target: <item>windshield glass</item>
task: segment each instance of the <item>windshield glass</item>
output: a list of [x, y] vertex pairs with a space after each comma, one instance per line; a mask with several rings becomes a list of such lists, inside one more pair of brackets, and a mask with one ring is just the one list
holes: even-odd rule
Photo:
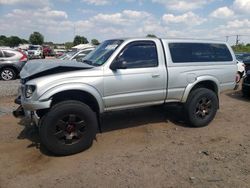
[[37, 46], [29, 46], [29, 50], [36, 50], [40, 47]]
[[83, 62], [96, 66], [100, 66], [104, 64], [117, 48], [122, 44], [123, 40], [109, 40], [105, 41], [100, 45], [93, 51], [88, 54], [84, 59], [83, 57]]
[[60, 56], [60, 59], [64, 60], [68, 60], [78, 52], [76, 51], [77, 52], [73, 51], [71, 52], [65, 53], [64, 55]]

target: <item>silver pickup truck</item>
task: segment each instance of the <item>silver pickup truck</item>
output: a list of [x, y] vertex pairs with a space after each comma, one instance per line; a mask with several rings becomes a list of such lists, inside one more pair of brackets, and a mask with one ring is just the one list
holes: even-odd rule
[[214, 118], [219, 107], [219, 92], [234, 88], [237, 69], [236, 60], [232, 50], [226, 43], [213, 41], [173, 39], [141, 38], [134, 39], [118, 39], [105, 41], [89, 54], [85, 58], [82, 63], [65, 62], [58, 60], [38, 60], [27, 63], [21, 73], [20, 97], [15, 101], [21, 105], [14, 113], [16, 117], [22, 115], [31, 118], [32, 122], [39, 126], [39, 132], [42, 144], [55, 154], [62, 155], [68, 155], [82, 151], [90, 147], [94, 139], [99, 126], [99, 118], [104, 112], [155, 105], [160, 105], [173, 102], [183, 104], [184, 114], [188, 125], [196, 127], [206, 126]]

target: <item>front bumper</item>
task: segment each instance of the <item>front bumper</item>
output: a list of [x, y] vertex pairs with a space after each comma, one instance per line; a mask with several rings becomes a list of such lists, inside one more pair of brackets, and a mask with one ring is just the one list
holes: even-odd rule
[[40, 118], [36, 113], [35, 111], [28, 111], [24, 110], [24, 108], [20, 105], [17, 109], [13, 111], [13, 113], [14, 117], [19, 118], [24, 118], [29, 121], [32, 125], [37, 125], [38, 127], [40, 119]]
[[28, 55], [29, 59], [36, 59], [41, 57], [41, 54], [30, 54]]
[[51, 102], [52, 102], [51, 100], [45, 101], [27, 101], [25, 100], [21, 102], [22, 107], [26, 110], [29, 111], [34, 111], [42, 109], [46, 109], [50, 108]]
[[20, 95], [19, 97], [15, 99], [15, 103], [20, 105], [14, 112], [13, 110], [13, 115], [17, 118], [25, 118], [28, 120], [33, 124], [38, 125], [39, 123], [40, 118], [37, 114], [36, 111], [42, 109], [46, 109], [50, 108], [51, 102], [51, 100], [45, 101], [35, 101], [37, 102], [32, 101], [22, 100]]

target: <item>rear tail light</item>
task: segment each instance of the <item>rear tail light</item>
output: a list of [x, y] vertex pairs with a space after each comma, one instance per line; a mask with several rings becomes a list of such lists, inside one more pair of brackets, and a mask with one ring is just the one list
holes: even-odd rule
[[19, 52], [22, 54], [22, 58], [21, 56], [20, 61], [27, 61], [28, 60], [27, 55], [22, 52]]

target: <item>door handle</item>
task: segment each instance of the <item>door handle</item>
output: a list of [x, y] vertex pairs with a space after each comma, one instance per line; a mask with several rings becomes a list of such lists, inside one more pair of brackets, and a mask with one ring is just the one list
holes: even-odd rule
[[152, 78], [156, 78], [160, 77], [160, 74], [152, 74]]

